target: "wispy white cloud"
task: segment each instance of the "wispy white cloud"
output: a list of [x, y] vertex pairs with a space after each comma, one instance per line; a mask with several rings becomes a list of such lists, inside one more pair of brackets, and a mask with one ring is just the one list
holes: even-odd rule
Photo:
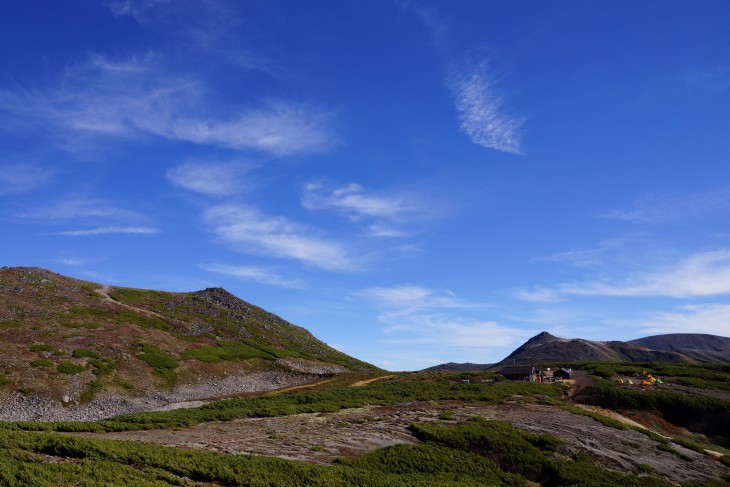
[[450, 291], [446, 291], [439, 294], [432, 290], [424, 287], [411, 285], [403, 285], [392, 287], [375, 287], [364, 290], [358, 293], [358, 295], [375, 300], [380, 304], [386, 307], [393, 308], [398, 308], [407, 312], [420, 309], [441, 308], [456, 308], [465, 307], [466, 305], [458, 300], [454, 293]]
[[405, 231], [399, 230], [395, 228], [389, 227], [383, 224], [374, 224], [369, 227], [369, 231], [370, 235], [374, 237], [397, 238], [404, 238], [410, 236], [411, 234]]
[[520, 127], [524, 124], [524, 120], [507, 114], [504, 105], [504, 98], [499, 92], [496, 80], [489, 70], [488, 64], [483, 61], [478, 63], [459, 66], [455, 67], [449, 81], [450, 88], [453, 92], [460, 123], [461, 130], [476, 144], [484, 147], [515, 154], [522, 154]]
[[355, 183], [333, 188], [326, 187], [321, 183], [310, 183], [304, 186], [305, 191], [302, 202], [307, 209], [330, 209], [342, 212], [351, 218], [356, 219], [364, 217], [373, 217], [389, 219], [393, 219], [410, 212], [422, 209], [404, 196], [384, 195], [378, 195], [366, 192], [363, 187]]
[[385, 311], [378, 316], [380, 321], [385, 324], [384, 333], [399, 336], [384, 341], [394, 344], [438, 344], [445, 347], [477, 349], [500, 348], [518, 343], [524, 338], [530, 336], [530, 332], [503, 326], [494, 321], [480, 319], [469, 316], [467, 310], [482, 307], [478, 305], [461, 301], [451, 291], [441, 292], [418, 286], [398, 286], [389, 288], [380, 287], [363, 290], [357, 295], [373, 299]]
[[639, 334], [646, 335], [670, 333], [704, 333], [730, 337], [730, 329], [728, 325], [730, 321], [730, 304], [722, 304], [714, 303], [701, 305], [691, 304], [680, 307], [673, 311], [664, 311], [651, 314], [646, 318], [629, 321], [615, 321], [614, 325], [634, 330]]
[[370, 220], [369, 230], [371, 235], [382, 237], [401, 237], [408, 236], [409, 232], [399, 227], [437, 216], [439, 211], [433, 211], [433, 205], [426, 205], [415, 193], [403, 192], [375, 192], [367, 191], [361, 185], [354, 183], [340, 186], [336, 186], [321, 182], [312, 182], [305, 185], [301, 204], [306, 208], [312, 210], [325, 210], [334, 211], [343, 215], [353, 221]]
[[723, 250], [695, 254], [668, 268], [629, 276], [625, 281], [617, 282], [599, 282], [580, 285], [572, 285], [568, 284], [561, 286], [561, 293], [580, 295], [631, 296], [664, 296], [678, 298], [721, 295], [730, 294], [730, 251]]
[[[179, 2], [168, 0], [117, 0], [104, 3], [115, 17], [132, 17], [142, 25], [147, 26], [170, 39], [185, 52], [186, 57], [190, 57], [193, 53], [202, 54], [208, 62], [213, 58], [232, 65], [280, 77], [287, 72], [286, 63], [278, 61], [273, 53], [278, 52], [273, 41], [264, 43], [260, 42], [259, 26], [251, 12], [256, 8], [246, 4], [243, 8], [239, 2], [230, 2], [226, 0], [210, 0]], [[196, 20], [193, 22], [179, 22], [182, 17]]]
[[19, 194], [41, 187], [48, 183], [57, 172], [52, 169], [33, 164], [17, 163], [0, 164], [0, 195]]
[[110, 220], [121, 221], [138, 221], [144, 219], [143, 215], [134, 211], [114, 205], [105, 200], [92, 198], [72, 197], [56, 201], [49, 205], [17, 212], [14, 217], [33, 221], [50, 222], [76, 220], [106, 221]]
[[220, 264], [201, 264], [200, 268], [209, 272], [227, 275], [255, 282], [283, 287], [300, 289], [304, 287], [303, 281], [296, 279], [289, 279], [261, 268], [254, 266], [239, 266]]
[[125, 140], [147, 136], [158, 136], [169, 140], [224, 147], [239, 150], [251, 150], [282, 156], [326, 150], [337, 142], [329, 126], [333, 115], [323, 110], [302, 103], [283, 101], [268, 101], [255, 108], [236, 108], [227, 106], [216, 113], [215, 96], [201, 81], [190, 76], [165, 73], [162, 60], [152, 55], [115, 62], [99, 56], [93, 56], [87, 64], [69, 69], [59, 84], [46, 90], [24, 91], [0, 90], [0, 126], [10, 131], [36, 131], [40, 128], [69, 150], [76, 150], [100, 138], [108, 138]]
[[709, 95], [716, 95], [730, 89], [730, 64], [723, 64], [707, 68], [699, 68], [691, 70], [686, 73], [685, 79], [688, 85], [704, 92]]
[[223, 241], [232, 245], [238, 250], [243, 252], [279, 258], [293, 259], [326, 270], [355, 270], [360, 266], [340, 244], [320, 236], [317, 230], [284, 217], [265, 215], [253, 209], [237, 205], [228, 204], [214, 207], [206, 211], [204, 218], [216, 235]]
[[[634, 233], [622, 237], [614, 238], [601, 241], [595, 247], [584, 249], [572, 249], [567, 251], [557, 252], [549, 255], [536, 257], [531, 260], [536, 262], [543, 261], [571, 264], [576, 267], [583, 268], [593, 268], [614, 265], [616, 261], [622, 258], [626, 248], [633, 245], [647, 241], [647, 234], [641, 233]], [[635, 255], [635, 250], [630, 253]]]
[[400, 0], [396, 3], [400, 4], [401, 9], [413, 12], [427, 30], [435, 47], [441, 51], [445, 50], [449, 43], [451, 27], [442, 14], [433, 6], [424, 4], [410, 0]]
[[538, 287], [532, 289], [520, 288], [511, 290], [511, 294], [516, 298], [524, 301], [548, 303], [565, 301], [565, 297], [558, 290], [545, 287]]
[[72, 267], [87, 265], [92, 259], [80, 258], [76, 258], [66, 257], [64, 258], [52, 259], [51, 262], [67, 266], [74, 266]]
[[646, 296], [683, 298], [730, 295], [730, 250], [720, 250], [694, 254], [673, 265], [648, 271], [637, 272], [622, 278], [610, 280], [604, 278], [576, 283], [563, 283], [553, 287], [543, 287], [532, 290], [520, 290], [515, 292], [516, 296], [525, 300], [549, 302], [562, 300], [568, 295], [597, 296], [618, 296], [633, 297]]
[[249, 110], [238, 114], [230, 120], [225, 120], [194, 118], [181, 118], [172, 121], [160, 134], [169, 138], [203, 144], [218, 145], [235, 149], [252, 149], [270, 153], [279, 156], [284, 156], [306, 152], [315, 152], [328, 149], [337, 142], [328, 127], [332, 114], [301, 104], [279, 101], [269, 103], [265, 108]]
[[634, 208], [629, 210], [618, 210], [610, 212], [604, 215], [608, 218], [640, 223], [668, 223], [706, 215], [730, 211], [730, 187], [725, 187], [704, 192], [669, 197], [653, 196], [648, 196], [634, 203]]
[[388, 339], [384, 340], [385, 343], [400, 344], [437, 344], [447, 347], [466, 348], [470, 349], [479, 348], [502, 348], [518, 344], [531, 336], [531, 332], [503, 326], [493, 321], [481, 321], [450, 315], [430, 314], [411, 315], [407, 321], [403, 320], [386, 328], [384, 332], [389, 335], [398, 332], [409, 334], [409, 337]]
[[154, 7], [170, 4], [170, 0], [110, 0], [103, 3], [112, 13], [114, 15], [118, 17], [131, 16], [135, 18], [139, 22], [146, 22], [149, 13]]
[[231, 196], [239, 193], [248, 185], [243, 179], [252, 168], [251, 164], [238, 162], [234, 163], [227, 163], [203, 161], [192, 161], [167, 170], [166, 175], [169, 181], [180, 187], [211, 196]]
[[101, 227], [79, 230], [73, 230], [58, 232], [58, 235], [69, 236], [90, 236], [115, 234], [153, 235], [162, 232], [159, 229], [151, 227], [138, 227], [130, 226], [126, 227], [114, 226], [101, 226]]

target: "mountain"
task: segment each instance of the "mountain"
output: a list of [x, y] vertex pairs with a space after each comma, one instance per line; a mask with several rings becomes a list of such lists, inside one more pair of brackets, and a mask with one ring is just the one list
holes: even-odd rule
[[424, 369], [421, 371], [426, 372], [443, 372], [466, 371], [483, 371], [490, 368], [493, 364], [460, 363], [450, 362], [448, 363], [442, 364]]
[[668, 334], [666, 335], [657, 335], [630, 341], [626, 343], [640, 347], [656, 350], [675, 352], [693, 359], [698, 362], [726, 362], [730, 361], [730, 338], [706, 334]]
[[8, 401], [25, 404], [34, 401], [62, 402], [69, 406], [88, 403], [99, 397], [118, 399], [124, 397], [138, 405], [158, 406], [167, 402], [281, 387], [310, 381], [318, 375], [352, 371], [371, 371], [377, 368], [339, 352], [317, 339], [308, 331], [245, 301], [220, 288], [183, 293], [115, 287], [70, 278], [40, 268], [2, 267], [0, 271], [0, 420]]
[[554, 336], [546, 332], [542, 332], [526, 342], [496, 365], [537, 363], [546, 362], [579, 362], [602, 361], [627, 362], [698, 362], [703, 363], [730, 362], [730, 338], [718, 336], [697, 334], [670, 334], [653, 336], [626, 342], [618, 341], [592, 341], [578, 338], [568, 339]]
[[550, 362], [598, 362], [602, 361], [621, 362], [677, 362], [700, 363], [730, 363], [730, 338], [705, 334], [669, 334], [652, 336], [625, 342], [619, 341], [594, 341], [577, 338], [561, 338], [544, 331], [530, 339], [497, 364], [484, 366], [477, 364], [466, 364], [450, 363], [435, 366], [424, 370], [484, 370], [484, 368], [497, 368], [502, 365], [543, 363]]

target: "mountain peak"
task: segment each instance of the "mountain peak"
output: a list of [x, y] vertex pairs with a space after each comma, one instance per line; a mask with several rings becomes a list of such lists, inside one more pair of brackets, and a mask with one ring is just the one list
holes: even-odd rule
[[241, 299], [221, 287], [215, 288], [208, 288], [195, 292], [194, 295], [207, 301], [223, 307], [241, 312], [245, 314], [249, 311], [250, 305]]
[[542, 331], [542, 332], [534, 336], [527, 341], [524, 345], [529, 346], [534, 346], [539, 345], [560, 339], [546, 331]]

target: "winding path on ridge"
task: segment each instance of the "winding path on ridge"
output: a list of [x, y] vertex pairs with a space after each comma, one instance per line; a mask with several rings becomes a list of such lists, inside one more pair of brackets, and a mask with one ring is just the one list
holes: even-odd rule
[[116, 300], [112, 298], [109, 294], [111, 290], [111, 286], [107, 285], [104, 285], [100, 288], [95, 289], [95, 292], [99, 294], [104, 300], [137, 312], [149, 317], [155, 317], [164, 320], [169, 320], [169, 318], [152, 311], [146, 309], [133, 306]]

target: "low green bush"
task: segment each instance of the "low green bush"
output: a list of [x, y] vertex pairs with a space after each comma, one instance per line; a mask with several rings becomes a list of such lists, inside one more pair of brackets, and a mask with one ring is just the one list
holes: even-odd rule
[[506, 485], [521, 486], [527, 484], [524, 478], [502, 471], [495, 462], [479, 455], [442, 446], [430, 445], [396, 445], [380, 449], [359, 457], [343, 458], [336, 460], [336, 464], [367, 471], [395, 474], [412, 474], [416, 473], [434, 475], [446, 473], [470, 477], [491, 486]]
[[82, 366], [66, 361], [65, 361], [60, 363], [57, 367], [57, 371], [64, 374], [70, 374], [68, 375], [77, 374], [82, 372], [86, 369]]
[[58, 354], [59, 350], [55, 346], [48, 344], [34, 344], [30, 346], [30, 351], [35, 352], [49, 352], [54, 354]]
[[72, 356], [75, 358], [87, 358], [100, 359], [101, 357], [98, 353], [88, 349], [77, 349], [73, 351]]
[[640, 449], [641, 447], [642, 446], [638, 443], [628, 440], [622, 440], [621, 443], [632, 448], [636, 449]]
[[553, 451], [560, 444], [560, 440], [551, 435], [532, 435], [501, 421], [492, 421], [481, 418], [472, 418], [455, 426], [448, 426], [437, 422], [412, 424], [410, 428], [413, 434], [422, 441], [482, 455], [494, 461], [504, 470], [522, 475], [533, 481], [545, 480], [541, 477], [547, 461], [544, 451]]
[[220, 341], [212, 345], [206, 345], [196, 348], [187, 349], [183, 354], [181, 358], [188, 359], [193, 359], [208, 363], [217, 363], [222, 361], [241, 360], [253, 358], [257, 358], [273, 359], [277, 357], [273, 354], [243, 342]]
[[667, 442], [663, 442], [658, 444], [656, 448], [661, 451], [667, 452], [677, 456], [683, 460], [691, 462], [692, 458], [685, 455], [680, 452], [674, 448]]
[[51, 367], [53, 366], [53, 362], [51, 360], [47, 359], [36, 359], [31, 361], [31, 363], [30, 363], [32, 367]]
[[177, 360], [171, 355], [154, 345], [148, 344], [142, 344], [141, 348], [141, 352], [138, 357], [152, 367], [152, 373], [159, 376], [169, 383], [174, 383], [176, 378], [175, 371], [178, 365]]
[[123, 311], [118, 314], [117, 321], [124, 323], [130, 323], [145, 328], [153, 328], [165, 331], [171, 331], [172, 329], [171, 325], [161, 319], [154, 316], [148, 316], [143, 314], [130, 311]]

